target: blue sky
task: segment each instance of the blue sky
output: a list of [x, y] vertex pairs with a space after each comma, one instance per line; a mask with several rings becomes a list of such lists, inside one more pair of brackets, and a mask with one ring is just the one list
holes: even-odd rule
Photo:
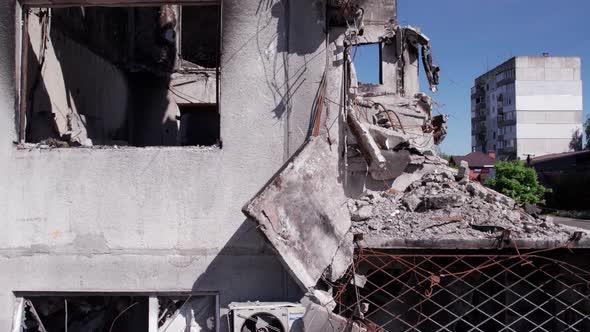
[[[442, 152], [450, 154], [465, 154], [470, 152], [470, 90], [476, 77], [513, 56], [522, 55], [540, 55], [545, 51], [552, 55], [577, 56], [582, 57], [582, 71], [583, 89], [585, 104], [590, 102], [590, 41], [590, 0], [493, 0], [398, 0], [398, 19], [401, 25], [417, 26], [430, 38], [435, 62], [441, 67], [439, 92], [430, 95], [441, 105], [439, 112], [449, 114], [449, 132], [441, 147]], [[369, 59], [378, 55], [375, 47], [367, 49], [358, 49], [355, 60], [358, 68], [359, 80], [365, 82], [373, 81], [378, 74]], [[421, 76], [421, 91], [429, 92], [425, 78]], [[588, 108], [585, 108], [583, 118], [589, 116]]]

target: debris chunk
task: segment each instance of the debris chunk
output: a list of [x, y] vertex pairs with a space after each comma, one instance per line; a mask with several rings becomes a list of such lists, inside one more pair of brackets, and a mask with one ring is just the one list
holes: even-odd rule
[[[352, 246], [352, 240], [348, 236], [351, 223], [351, 216], [346, 206], [347, 199], [342, 185], [334, 174], [338, 174], [338, 149], [332, 149], [323, 137], [318, 136], [310, 139], [273, 177], [261, 191], [246, 204], [242, 211], [259, 225], [261, 230], [279, 254], [286, 267], [297, 282], [306, 290], [313, 288], [330, 264], [343, 244], [347, 241], [346, 245]], [[352, 256], [352, 250], [341, 250], [341, 254]]]
[[356, 211], [351, 213], [351, 219], [354, 221], [360, 221], [368, 219], [372, 217], [373, 215], [373, 207], [369, 205], [366, 205], [361, 207]]
[[466, 179], [468, 180], [469, 178], [469, 166], [467, 161], [463, 160], [461, 160], [458, 170], [457, 179], [457, 181], [460, 181]]

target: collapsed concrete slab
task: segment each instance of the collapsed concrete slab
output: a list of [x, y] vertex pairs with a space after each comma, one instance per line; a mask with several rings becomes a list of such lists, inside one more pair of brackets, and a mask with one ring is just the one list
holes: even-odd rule
[[[338, 153], [336, 147], [331, 147], [324, 138], [316, 137], [310, 139], [272, 178], [255, 197], [244, 206], [243, 212], [258, 223], [260, 229], [276, 250], [293, 277], [306, 290], [314, 287], [328, 266], [332, 264], [337, 252], [342, 264], [336, 264], [344, 267], [343, 273], [352, 260], [352, 241], [346, 241], [351, 222], [349, 213], [345, 207], [347, 199], [345, 195], [343, 186], [338, 177]], [[342, 245], [350, 247], [338, 250]]]
[[325, 332], [365, 332], [368, 330], [349, 319], [333, 313], [325, 307], [310, 302], [306, 307], [306, 313], [303, 318], [304, 331]]

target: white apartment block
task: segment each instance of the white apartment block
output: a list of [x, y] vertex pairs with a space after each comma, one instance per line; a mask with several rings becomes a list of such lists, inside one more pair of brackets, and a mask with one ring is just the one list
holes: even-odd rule
[[582, 112], [583, 108], [582, 95], [581, 62], [580, 57], [544, 56], [518, 56], [510, 59], [477, 78], [471, 92], [471, 117], [472, 151], [488, 152], [493, 150], [497, 152], [498, 159], [507, 160], [518, 158], [524, 160], [530, 155], [531, 157], [568, 151], [573, 132], [582, 127]]

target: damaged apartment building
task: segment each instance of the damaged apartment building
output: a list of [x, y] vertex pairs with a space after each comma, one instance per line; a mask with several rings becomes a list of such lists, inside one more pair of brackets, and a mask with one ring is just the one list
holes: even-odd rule
[[[0, 40], [5, 47], [0, 54], [0, 102], [3, 139], [0, 211], [4, 217], [0, 253], [0, 329], [10, 331], [241, 331], [495, 331], [499, 330], [586, 331], [590, 328], [590, 290], [588, 286], [588, 234], [585, 230], [554, 224], [528, 206], [521, 207], [509, 198], [468, 180], [468, 164], [453, 170], [436, 152], [447, 132], [447, 115], [437, 113], [431, 94], [437, 91], [439, 72], [428, 37], [418, 28], [398, 24], [396, 0], [184, 0], [180, 1], [72, 0], [11, 0], [0, 3]], [[354, 59], [355, 49], [373, 43], [379, 48], [379, 84], [359, 84]], [[424, 75], [431, 93], [420, 92], [419, 75]]]

